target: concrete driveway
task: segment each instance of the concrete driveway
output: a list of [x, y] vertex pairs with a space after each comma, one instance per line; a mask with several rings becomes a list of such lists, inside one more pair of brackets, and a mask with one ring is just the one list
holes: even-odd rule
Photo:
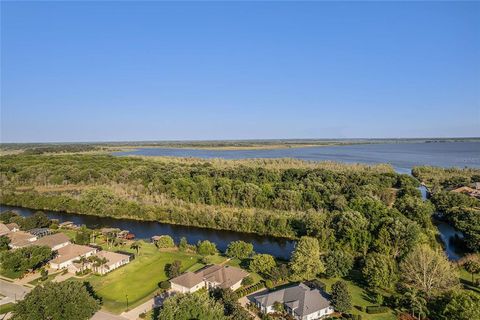
[[[0, 303], [2, 304], [15, 301], [22, 300], [27, 293], [31, 291], [31, 288], [26, 287], [21, 285], [9, 282], [2, 279], [0, 279], [0, 294], [6, 297], [7, 298], [2, 299]], [[8, 300], [8, 302], [4, 301]], [[5, 299], [8, 298], [10, 299]]]

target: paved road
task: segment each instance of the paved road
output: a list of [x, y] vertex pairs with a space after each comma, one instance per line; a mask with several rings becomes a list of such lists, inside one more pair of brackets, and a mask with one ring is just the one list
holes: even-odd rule
[[157, 296], [140, 305], [133, 309], [127, 312], [124, 312], [120, 315], [130, 320], [136, 320], [138, 319], [140, 314], [146, 312], [150, 311], [151, 309], [156, 308], [162, 306], [164, 300], [168, 297], [176, 293], [172, 292], [169, 292], [169, 293], [163, 295]]
[[126, 318], [103, 311], [99, 311], [90, 319], [93, 320], [127, 320]]
[[[21, 285], [9, 282], [2, 279], [0, 279], [0, 294], [14, 300], [19, 301], [17, 300], [22, 300], [27, 293], [32, 289]], [[2, 302], [5, 300], [4, 298]]]

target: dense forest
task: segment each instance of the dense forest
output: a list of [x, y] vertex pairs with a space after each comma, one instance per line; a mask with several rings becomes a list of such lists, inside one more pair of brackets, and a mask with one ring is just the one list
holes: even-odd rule
[[[293, 238], [308, 235], [318, 237], [324, 250], [338, 246], [346, 247], [353, 252], [366, 253], [371, 247], [380, 245], [379, 237], [405, 237], [405, 243], [414, 243], [418, 240], [432, 241], [434, 232], [429, 219], [434, 210], [430, 202], [423, 202], [417, 189], [417, 181], [410, 176], [398, 174], [389, 166], [348, 165], [333, 163], [313, 163], [290, 159], [260, 160], [207, 160], [171, 158], [150, 159], [131, 157], [118, 157], [99, 155], [46, 155], [38, 156], [17, 155], [2, 157], [0, 169], [2, 187], [1, 202], [5, 204], [105, 216], [134, 218], [172, 223], [288, 237]], [[399, 239], [395, 239], [398, 243], [397, 254], [401, 255], [409, 248]]]
[[416, 177], [428, 187], [431, 193], [431, 200], [440, 214], [439, 217], [445, 220], [464, 233], [465, 237], [465, 243], [469, 249], [476, 251], [480, 251], [480, 200], [470, 195], [459, 192], [451, 191], [461, 187], [474, 187], [475, 182], [480, 182], [480, 169], [466, 168], [462, 169], [456, 168], [448, 168], [428, 167], [415, 167], [412, 173]]

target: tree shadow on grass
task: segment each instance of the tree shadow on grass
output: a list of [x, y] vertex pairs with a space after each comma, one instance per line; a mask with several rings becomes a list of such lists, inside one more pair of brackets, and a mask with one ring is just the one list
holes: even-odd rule
[[466, 290], [470, 290], [480, 294], [480, 288], [471, 282], [471, 281], [463, 279], [460, 279], [460, 281], [463, 286]]

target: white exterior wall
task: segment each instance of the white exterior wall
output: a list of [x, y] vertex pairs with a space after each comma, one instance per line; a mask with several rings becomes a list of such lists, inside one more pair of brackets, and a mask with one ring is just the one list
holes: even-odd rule
[[70, 244], [69, 240], [68, 242], [66, 242], [61, 244], [55, 245], [57, 246], [52, 247], [52, 251], [55, 251]]
[[202, 282], [191, 288], [189, 288], [173, 283], [171, 283], [171, 289], [178, 292], [183, 293], [191, 293], [195, 292], [204, 287], [205, 287], [205, 283], [203, 282]]
[[[70, 265], [75, 261], [79, 259], [81, 256], [78, 256], [71, 259], [57, 264], [58, 263], [50, 263], [51, 268], [56, 269], [61, 269], [66, 268]], [[93, 251], [89, 252], [84, 255], [83, 256], [88, 257], [94, 254], [95, 252], [96, 251]]]
[[310, 314], [306, 316], [304, 316], [302, 320], [314, 320], [319, 319], [333, 313], [334, 311], [332, 307], [327, 307], [329, 308], [326, 308]]
[[112, 271], [130, 262], [128, 257], [114, 264], [108, 266], [109, 268], [104, 267], [106, 266], [102, 266], [102, 268], [97, 271], [101, 274], [103, 274], [102, 275]]
[[242, 280], [239, 281], [230, 287], [231, 290], [234, 291], [240, 288], [241, 286]]

